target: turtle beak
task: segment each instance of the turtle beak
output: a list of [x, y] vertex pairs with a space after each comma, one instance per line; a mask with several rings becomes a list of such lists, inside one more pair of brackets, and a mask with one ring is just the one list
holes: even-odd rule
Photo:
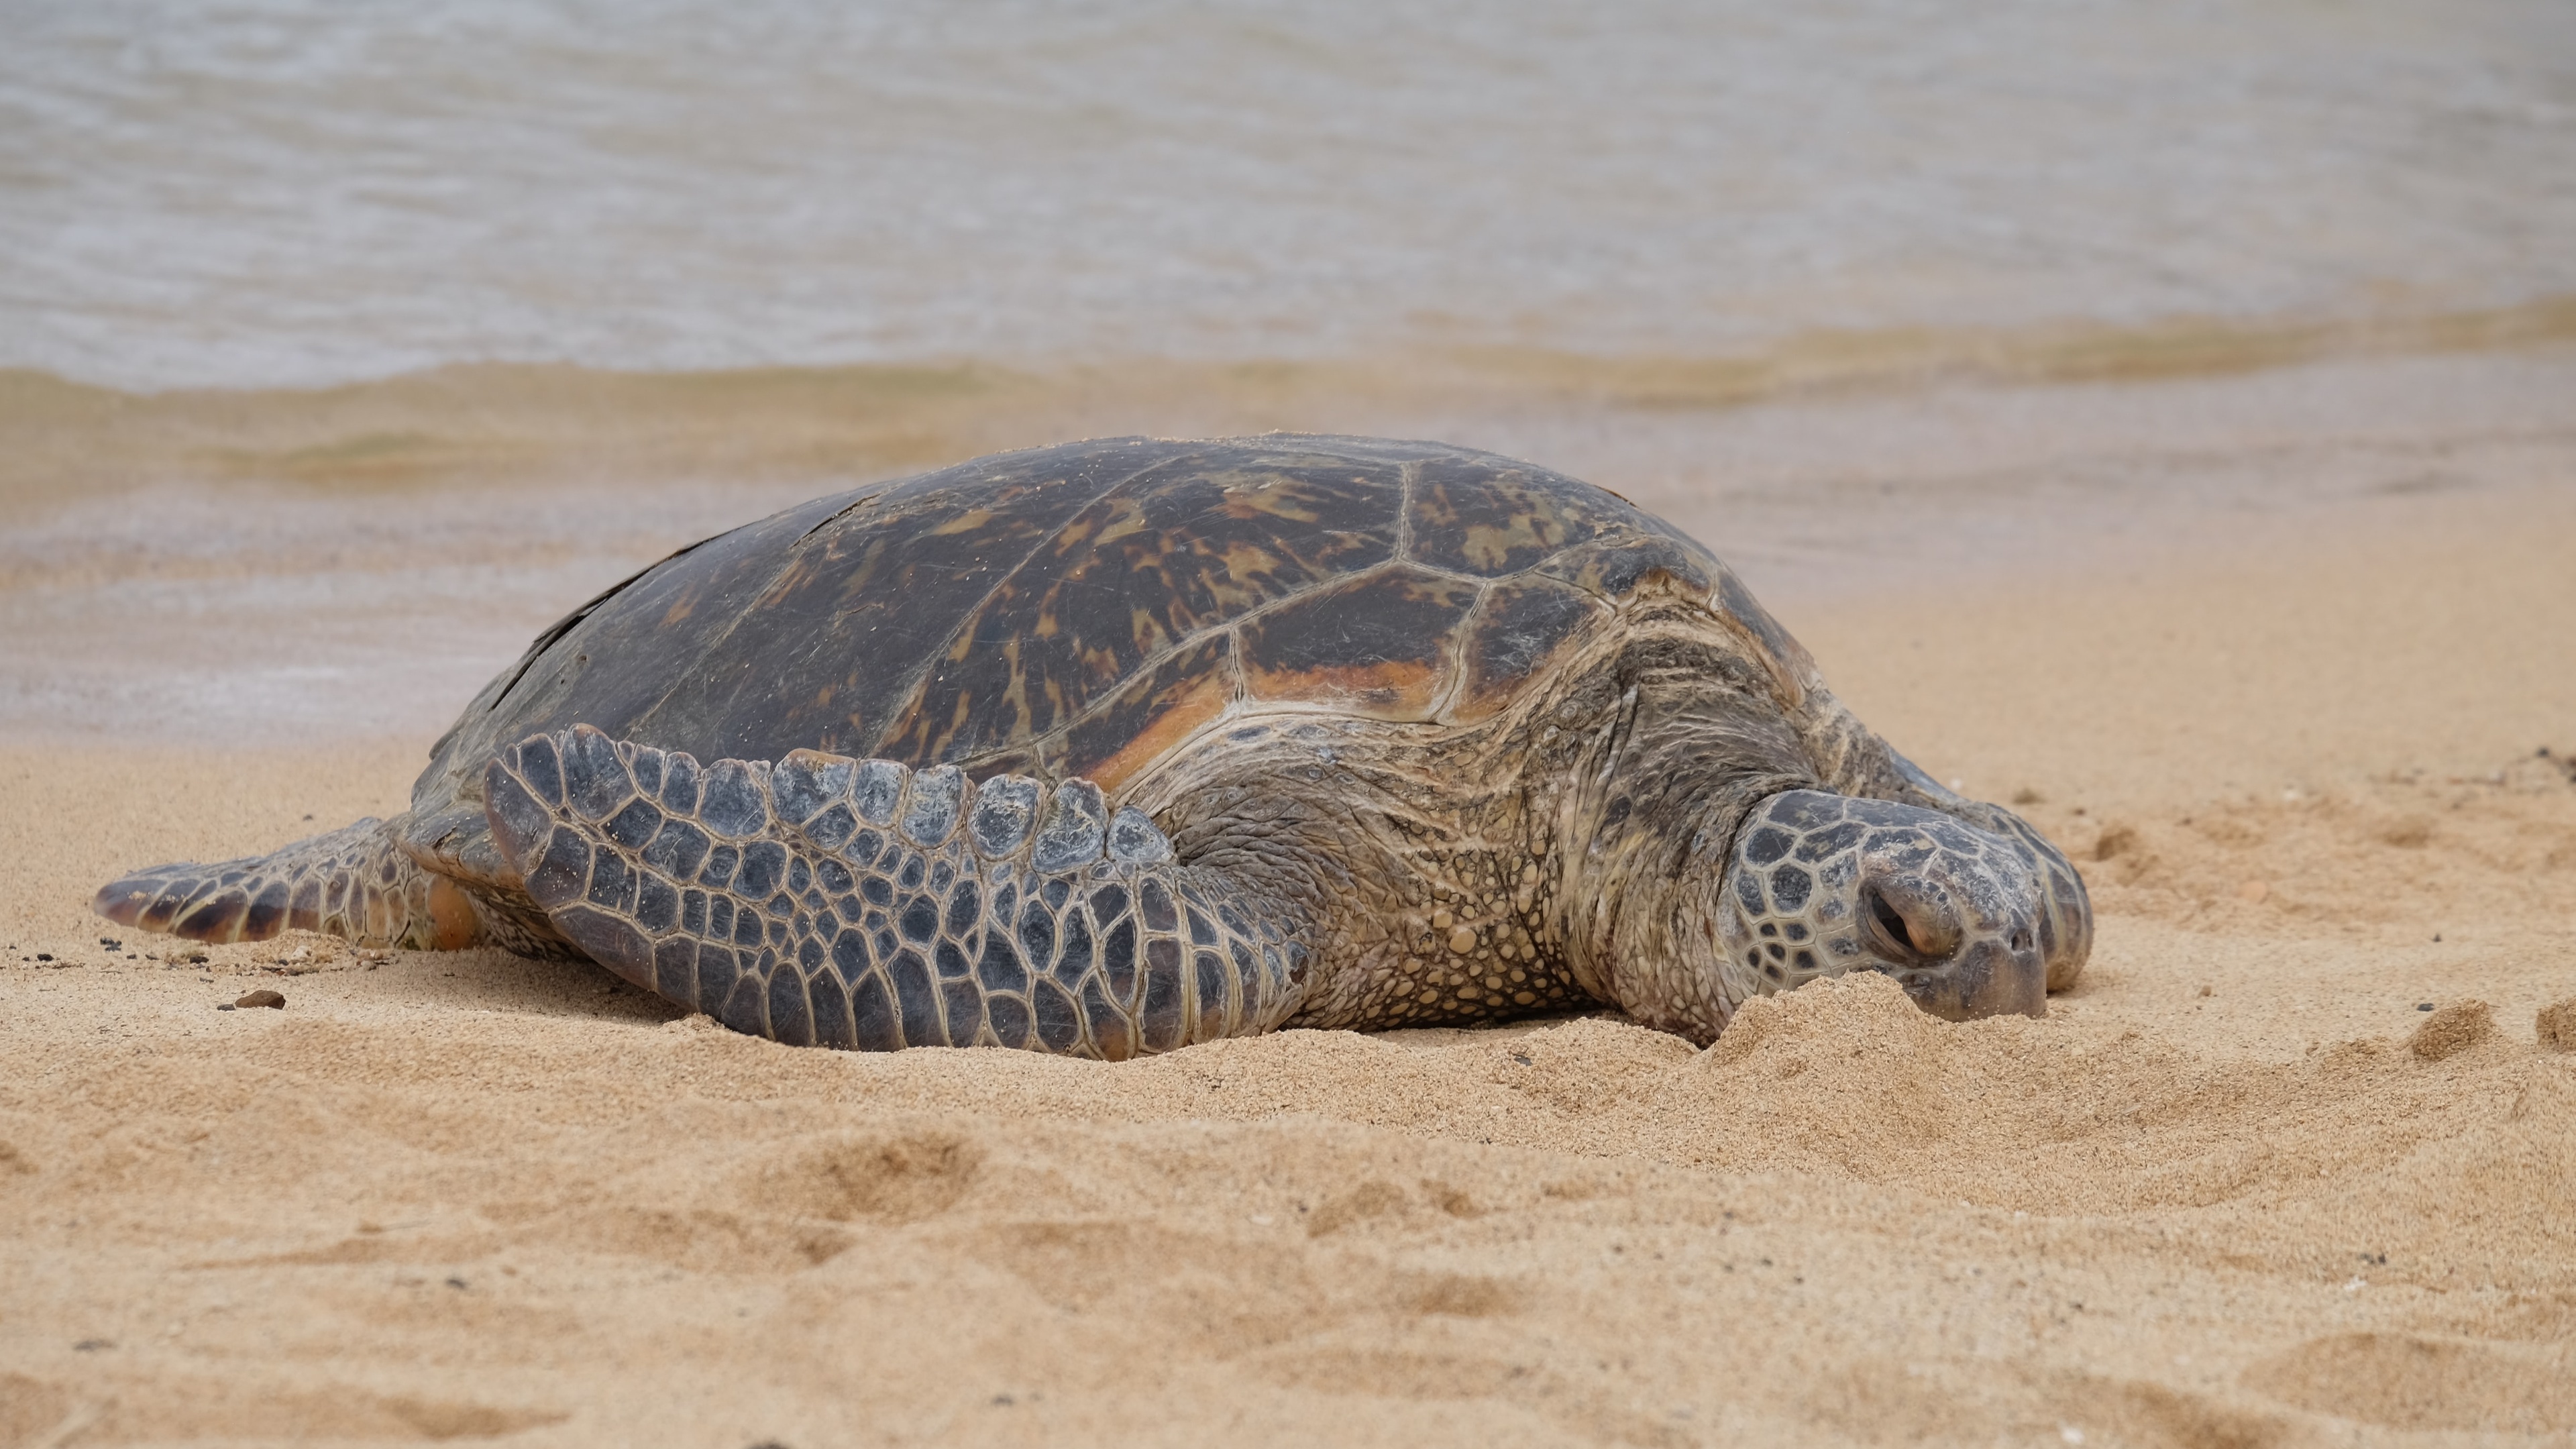
[[1956, 959], [1929, 973], [1904, 973], [1901, 978], [1908, 995], [1925, 1010], [1947, 1020], [1962, 1021], [2007, 1014], [2045, 1017], [2046, 973], [2036, 956], [2018, 957], [1991, 940], [1975, 942]]

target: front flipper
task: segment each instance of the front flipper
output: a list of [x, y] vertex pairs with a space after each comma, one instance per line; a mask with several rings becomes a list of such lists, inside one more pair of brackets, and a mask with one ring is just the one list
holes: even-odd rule
[[689, 755], [636, 746], [578, 726], [512, 746], [487, 766], [485, 798], [495, 840], [560, 933], [616, 974], [744, 1032], [792, 1043], [879, 1050], [926, 1045], [997, 1045], [1115, 1059], [1276, 1028], [1301, 997], [1306, 959], [1295, 912], [1212, 871], [1174, 864], [1169, 844], [1139, 811], [1109, 812], [1097, 786], [1077, 779], [1047, 795], [1037, 781], [1002, 775], [975, 787], [953, 766], [922, 770], [799, 750], [776, 764], [727, 760], [703, 767]]

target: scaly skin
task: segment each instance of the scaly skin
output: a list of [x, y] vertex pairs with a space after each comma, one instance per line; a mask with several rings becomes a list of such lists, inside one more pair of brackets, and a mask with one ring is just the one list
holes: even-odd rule
[[475, 943], [482, 932], [468, 899], [453, 882], [420, 869], [399, 847], [397, 821], [368, 819], [288, 845], [271, 854], [208, 864], [177, 862], [136, 871], [100, 887], [92, 902], [95, 912], [120, 924], [212, 943], [267, 939], [286, 929], [319, 931], [373, 947], [452, 949]]
[[582, 725], [514, 745], [489, 765], [485, 785], [495, 838], [559, 933], [626, 979], [741, 1030], [792, 1044], [866, 1048], [996, 1045], [1111, 1059], [1274, 1028], [1293, 1011], [1307, 974], [1300, 913], [1218, 872], [1174, 863], [1169, 843], [1139, 811], [1109, 812], [1096, 785], [1074, 780], [1047, 795], [1035, 780], [1003, 775], [972, 786], [952, 766], [922, 771], [803, 750], [774, 765], [726, 760], [702, 769], [691, 756], [620, 743]]

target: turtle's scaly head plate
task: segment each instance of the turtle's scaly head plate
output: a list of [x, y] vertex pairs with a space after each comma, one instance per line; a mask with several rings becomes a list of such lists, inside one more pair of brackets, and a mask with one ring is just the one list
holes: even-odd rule
[[2004, 1014], [2044, 1015], [2050, 963], [2060, 946], [2051, 901], [2052, 876], [2039, 852], [2022, 839], [1972, 826], [1946, 813], [1885, 801], [1796, 789], [1759, 804], [1737, 835], [1719, 915], [1721, 962], [1730, 1002], [1791, 989], [1809, 979], [1862, 968], [1890, 975], [1927, 1011], [1956, 1020]]

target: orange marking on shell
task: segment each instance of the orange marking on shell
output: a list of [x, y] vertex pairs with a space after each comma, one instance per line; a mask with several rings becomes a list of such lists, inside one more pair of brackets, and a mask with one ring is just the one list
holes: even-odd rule
[[1267, 473], [1258, 484], [1234, 483], [1224, 489], [1222, 509], [1228, 516], [1242, 521], [1266, 517], [1301, 523], [1316, 523], [1325, 516], [1314, 500], [1295, 480]]
[[1445, 681], [1447, 671], [1421, 661], [1403, 660], [1293, 671], [1271, 671], [1248, 666], [1245, 673], [1254, 696], [1266, 701], [1323, 703], [1382, 719], [1408, 721], [1425, 720]]
[[980, 531], [990, 523], [994, 516], [994, 511], [987, 507], [977, 507], [963, 510], [937, 526], [931, 531], [934, 536], [953, 535]]
[[1106, 790], [1114, 793], [1123, 783], [1223, 714], [1232, 701], [1224, 672], [1212, 669], [1195, 679], [1113, 755], [1082, 772]]
[[1109, 516], [1101, 522], [1094, 540], [1095, 547], [1149, 531], [1140, 502], [1132, 497], [1122, 497], [1111, 500]]
[[1470, 567], [1480, 570], [1495, 570], [1507, 566], [1515, 549], [1544, 549], [1554, 547], [1563, 530], [1551, 528], [1548, 520], [1528, 513], [1513, 515], [1507, 527], [1479, 524], [1465, 528], [1457, 545], [1460, 556]]

